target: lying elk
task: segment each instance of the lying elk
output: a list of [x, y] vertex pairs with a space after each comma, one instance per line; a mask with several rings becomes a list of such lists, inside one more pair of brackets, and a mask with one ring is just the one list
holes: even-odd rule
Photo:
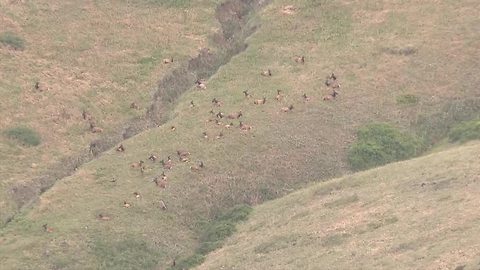
[[338, 91], [337, 93], [334, 89], [333, 92], [330, 94], [323, 97], [323, 98], [324, 101], [328, 101], [334, 99], [335, 99], [338, 94]]
[[157, 156], [156, 156], [152, 154], [151, 154], [148, 159], [152, 161], [153, 162], [154, 162], [158, 159]]
[[103, 129], [97, 126], [96, 126], [94, 122], [90, 121], [90, 131], [93, 133], [99, 133], [103, 132]]
[[272, 76], [272, 73], [270, 69], [268, 69], [261, 72], [262, 77], [263, 76]]
[[311, 98], [306, 95], [306, 94], [305, 92], [302, 96], [304, 101], [307, 102], [311, 100]]
[[205, 90], [207, 89], [206, 85], [204, 81], [199, 79], [200, 80], [198, 80], [195, 82], [198, 89], [199, 88], [201, 90]]
[[266, 97], [263, 97], [263, 99], [255, 100], [254, 103], [256, 105], [265, 104], [266, 102]]
[[170, 170], [173, 166], [172, 160], [170, 158], [169, 156], [166, 163], [163, 159], [160, 162], [164, 169]]
[[294, 107], [293, 106], [293, 105], [288, 106], [290, 107], [283, 107], [281, 108], [281, 112], [287, 112], [292, 111]]
[[283, 94], [281, 94], [282, 91], [281, 90], [277, 90], [276, 100], [279, 101], [281, 101], [282, 97], [283, 99]]
[[220, 101], [215, 98], [214, 99], [213, 97], [212, 102], [215, 106], [220, 107], [223, 105], [223, 102]]
[[197, 165], [194, 165], [190, 166], [190, 169], [193, 171], [199, 171], [204, 168], [204, 164], [203, 161], [199, 161], [201, 162]]
[[131, 204], [126, 201], [123, 202], [123, 207], [127, 208], [131, 207]]
[[140, 162], [135, 162], [130, 164], [130, 167], [133, 168], [139, 168], [143, 167], [144, 163], [144, 161], [142, 160], [138, 161]]
[[252, 126], [244, 124], [242, 121], [240, 121], [239, 126], [239, 128], [243, 131], [248, 131], [252, 129]]
[[230, 128], [234, 126], [233, 122], [229, 123], [231, 124], [225, 124], [225, 128], [229, 129]]
[[133, 101], [130, 105], [130, 108], [133, 109], [139, 109], [139, 106], [134, 102]]
[[167, 58], [163, 59], [163, 63], [165, 64], [169, 64], [174, 62], [174, 60], [172, 56], [171, 58]]
[[92, 120], [92, 118], [91, 113], [90, 115], [87, 111], [83, 110], [82, 112], [82, 116], [83, 120]]
[[175, 126], [171, 126], [170, 129], [171, 131], [175, 131], [176, 129], [176, 127]]
[[189, 107], [192, 108], [196, 106], [194, 103], [193, 99], [190, 103]]
[[116, 149], [116, 151], [120, 152], [124, 152], [125, 150], [124, 146], [122, 145], [124, 144], [120, 144]]
[[177, 154], [179, 157], [179, 159], [183, 162], [189, 161], [188, 160], [189, 155], [190, 157], [190, 152], [182, 150], [177, 150]]
[[239, 112], [233, 113], [232, 113], [228, 115], [227, 116], [228, 119], [238, 119], [243, 115], [241, 109]]
[[251, 98], [252, 96], [252, 95], [248, 93], [248, 90], [244, 90], [243, 92], [245, 96], [245, 98]]
[[304, 64], [305, 62], [305, 56], [296, 56], [295, 55], [294, 60], [296, 63]]
[[331, 86], [335, 81], [336, 83], [337, 78], [333, 72], [330, 76], [327, 76], [325, 83], [326, 86]]

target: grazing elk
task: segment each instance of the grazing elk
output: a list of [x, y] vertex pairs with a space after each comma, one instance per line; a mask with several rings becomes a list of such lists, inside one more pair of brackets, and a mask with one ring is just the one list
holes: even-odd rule
[[153, 162], [154, 162], [158, 159], [157, 156], [156, 156], [152, 154], [151, 154], [148, 159], [152, 161]]
[[192, 108], [196, 106], [194, 103], [193, 99], [190, 103], [189, 107]]
[[169, 170], [173, 167], [173, 163], [169, 155], [166, 162], [162, 159], [160, 162], [164, 169], [168, 169]]
[[263, 97], [263, 99], [255, 100], [254, 103], [256, 105], [265, 104], [266, 102], [266, 97]]
[[101, 213], [99, 214], [98, 215], [98, 219], [103, 221], [107, 221], [112, 219], [110, 217], [105, 215]]
[[190, 166], [190, 169], [193, 171], [199, 171], [204, 168], [204, 164], [203, 161], [200, 161], [198, 165], [194, 165]]
[[221, 119], [222, 117], [223, 119], [224, 115], [222, 112], [218, 112], [216, 115], [216, 117]]
[[292, 106], [294, 105], [291, 105], [287, 107], [282, 107], [281, 110], [281, 112], [287, 112], [292, 111], [294, 107]]
[[238, 119], [242, 116], [243, 116], [241, 109], [239, 112], [233, 113], [232, 113], [228, 115], [227, 116], [228, 119]]
[[49, 233], [53, 232], [53, 228], [49, 227], [48, 224], [43, 224], [42, 227], [44, 231], [44, 232], [48, 232]]
[[125, 150], [125, 146], [124, 148], [123, 144], [120, 144], [116, 149], [117, 152], [124, 152]]
[[170, 129], [171, 131], [175, 131], [176, 129], [176, 127], [175, 126], [171, 126]]
[[140, 197], [140, 193], [136, 192], [133, 192], [133, 194], [135, 197], [135, 198], [139, 199]]
[[131, 206], [131, 204], [126, 201], [123, 202], [123, 207], [126, 208], [132, 207]]
[[135, 103], [137, 102], [133, 102], [130, 104], [130, 108], [133, 109], [139, 109], [139, 106]]
[[253, 96], [247, 92], [249, 91], [247, 90], [245, 90], [243, 91], [245, 98], [250, 98]]
[[163, 59], [163, 63], [165, 64], [169, 64], [174, 62], [174, 60], [172, 56], [171, 58], [167, 58]]
[[202, 134], [203, 138], [208, 139], [208, 135], [207, 132], [203, 132]]
[[239, 128], [243, 131], [248, 131], [252, 129], [253, 127], [249, 125], [244, 124], [241, 120], [239, 123]]
[[307, 102], [311, 100], [311, 98], [306, 95], [306, 94], [305, 92], [302, 96], [304, 101]]
[[225, 124], [225, 128], [229, 129], [230, 128], [234, 126], [233, 122], [229, 123], [231, 124]]
[[189, 159], [188, 159], [190, 155], [190, 152], [182, 150], [177, 150], [177, 154], [180, 160], [180, 161], [184, 162], [188, 162]]
[[305, 56], [296, 56], [295, 55], [294, 60], [296, 63], [304, 64], [305, 62]]
[[90, 126], [90, 131], [93, 133], [99, 133], [103, 132], [103, 129], [95, 125], [96, 124], [92, 121], [91, 120], [89, 124]]
[[270, 69], [268, 69], [261, 72], [262, 77], [263, 76], [272, 76], [272, 73]]

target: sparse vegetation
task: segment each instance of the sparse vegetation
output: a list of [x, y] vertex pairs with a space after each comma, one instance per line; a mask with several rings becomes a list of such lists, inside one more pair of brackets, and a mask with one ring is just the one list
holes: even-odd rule
[[406, 95], [401, 95], [397, 97], [396, 102], [397, 100], [397, 104], [406, 105], [413, 105], [418, 103], [419, 99], [417, 96], [410, 94], [404, 94]]
[[349, 150], [348, 155], [348, 160], [352, 169], [357, 171], [383, 165], [395, 161], [403, 160], [418, 155], [422, 149], [422, 145], [418, 139], [411, 135], [399, 131], [390, 125], [381, 123], [382, 124], [370, 124], [360, 129], [357, 134], [357, 142], [354, 143]]
[[4, 33], [0, 33], [0, 43], [1, 43], [10, 47], [16, 50], [23, 50], [25, 47], [25, 43], [24, 39], [23, 39], [12, 32], [2, 32]]
[[458, 142], [463, 143], [472, 140], [476, 140], [480, 139], [480, 119], [475, 119], [477, 120], [466, 121], [459, 124], [452, 128], [448, 135], [451, 142]]
[[41, 142], [41, 140], [39, 134], [34, 130], [30, 128], [21, 126], [17, 127], [11, 128], [5, 131], [6, 136], [10, 138], [16, 140], [26, 146], [38, 146]]

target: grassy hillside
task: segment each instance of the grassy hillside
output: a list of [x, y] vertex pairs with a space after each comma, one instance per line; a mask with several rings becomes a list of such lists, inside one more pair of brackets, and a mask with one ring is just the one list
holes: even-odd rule
[[478, 269], [480, 246], [480, 229], [477, 225], [480, 220], [480, 215], [477, 210], [480, 204], [477, 194], [480, 190], [480, 166], [478, 162], [480, 155], [480, 141], [408, 161], [398, 163], [318, 184], [255, 208], [248, 221], [238, 227], [238, 232], [228, 240], [223, 248], [209, 255], [205, 263], [196, 269]]
[[[327, 1], [315, 2], [298, 0], [293, 2], [274, 1], [250, 21], [250, 25], [260, 25], [256, 33], [248, 39], [249, 47], [234, 58], [206, 82], [206, 91], [193, 88], [179, 99], [166, 124], [123, 141], [124, 153], [111, 149], [78, 169], [75, 174], [62, 180], [42, 195], [38, 203], [17, 217], [0, 231], [0, 259], [7, 268], [38, 269], [92, 269], [99, 265], [106, 269], [145, 269], [157, 264], [162, 269], [169, 267], [174, 259], [189, 257], [199, 245], [200, 232], [205, 223], [229, 207], [239, 203], [254, 205], [288, 193], [314, 179], [321, 181], [350, 172], [345, 155], [359, 127], [372, 122], [388, 122], [407, 132], [420, 113], [438, 111], [453, 99], [461, 101], [478, 96], [477, 58], [478, 46], [476, 2], [398, 1]], [[322, 101], [329, 91], [323, 80], [334, 71], [341, 85], [340, 94], [336, 100]], [[250, 131], [239, 130], [239, 119], [217, 118], [209, 112], [213, 109], [226, 115], [243, 110], [242, 122], [253, 127]], [[175, 166], [166, 171], [159, 163], [147, 159], [152, 153], [164, 160], [171, 156]], [[181, 163], [175, 154], [180, 148], [191, 152], [190, 163]], [[156, 186], [151, 180], [163, 172], [167, 175], [166, 188]], [[143, 175], [138, 168], [131, 168], [130, 164], [141, 160], [147, 162]], [[413, 102], [397, 102], [403, 95], [413, 95], [417, 101]], [[202, 160], [206, 167], [195, 172], [189, 168]], [[282, 12], [285, 5], [295, 5], [295, 11], [289, 15]], [[306, 61], [302, 64], [294, 61], [295, 55], [305, 55]], [[265, 96], [268, 102], [254, 106], [254, 101]], [[272, 77], [259, 75], [265, 69], [271, 69]], [[279, 102], [274, 98], [278, 88], [283, 91]], [[294, 109], [285, 113], [281, 109], [292, 104]], [[221, 101], [220, 108], [210, 102], [215, 98]], [[253, 98], [246, 98], [242, 92], [248, 89]], [[307, 102], [301, 97], [304, 93], [311, 99]], [[232, 122], [234, 128], [226, 128]], [[137, 199], [133, 192], [141, 194]]]
[[[118, 130], [127, 120], [144, 114], [151, 101], [152, 90], [158, 80], [181, 63], [196, 55], [201, 48], [210, 46], [207, 37], [218, 29], [218, 24], [214, 18], [217, 1], [195, 1], [194, 8], [186, 1], [0, 1], [0, 114], [0, 174], [2, 179], [0, 183], [0, 220], [4, 220], [14, 206], [9, 196], [12, 185], [31, 185], [28, 180], [44, 173], [52, 165], [64, 158], [87, 148], [90, 142], [103, 135], [90, 132], [88, 121], [82, 119], [82, 110], [87, 111], [94, 119], [95, 124], [107, 133]], [[28, 126], [39, 138], [39, 144], [33, 148], [7, 136], [9, 131]], [[174, 57], [174, 63], [163, 64], [162, 59]], [[15, 49], [11, 44], [22, 44], [22, 48]], [[130, 108], [133, 101], [139, 108]]]

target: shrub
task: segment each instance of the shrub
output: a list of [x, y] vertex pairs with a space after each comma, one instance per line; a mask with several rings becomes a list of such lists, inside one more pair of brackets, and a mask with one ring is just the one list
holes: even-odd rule
[[414, 137], [404, 133], [402, 133], [393, 127], [387, 124], [371, 124], [359, 129], [357, 136], [357, 142], [352, 145], [348, 153], [348, 161], [353, 170], [362, 170], [386, 164], [395, 161], [403, 160], [416, 155], [421, 151], [422, 145], [419, 140]]
[[0, 43], [11, 47], [16, 50], [23, 50], [25, 47], [24, 40], [15, 34], [11, 32], [4, 32], [0, 34]]
[[5, 133], [8, 138], [14, 139], [20, 142], [24, 145], [29, 146], [35, 146], [39, 145], [41, 141], [39, 136], [37, 132], [27, 127], [17, 127], [9, 129], [5, 132]]
[[410, 94], [404, 94], [406, 95], [401, 95], [397, 97], [396, 102], [397, 100], [397, 104], [406, 105], [412, 105], [418, 103], [419, 98], [417, 96]]
[[450, 142], [459, 142], [463, 143], [472, 140], [480, 139], [480, 118], [475, 120], [462, 122], [452, 128], [448, 135]]

